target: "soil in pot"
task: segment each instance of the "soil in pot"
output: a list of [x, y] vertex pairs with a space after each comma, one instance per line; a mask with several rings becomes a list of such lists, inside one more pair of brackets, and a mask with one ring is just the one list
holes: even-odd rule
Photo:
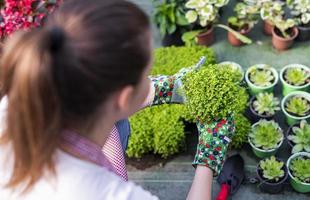
[[297, 40], [300, 41], [306, 41], [310, 40], [310, 21], [309, 23], [302, 26], [298, 26], [299, 33], [297, 37]]
[[202, 32], [197, 35], [198, 43], [199, 45], [208, 46], [212, 45], [214, 43], [215, 39], [214, 34], [214, 30], [212, 26], [210, 26], [206, 28], [205, 31]]
[[274, 180], [269, 180], [263, 177], [263, 170], [258, 165], [257, 171], [257, 175], [260, 182], [259, 187], [262, 191], [269, 193], [274, 194], [281, 192], [283, 189], [288, 176], [287, 167], [284, 165], [283, 164], [282, 170], [284, 170], [284, 176], [280, 178], [277, 182]]
[[265, 35], [270, 36], [272, 35], [272, 30], [274, 26], [268, 21], [265, 20], [263, 26], [263, 30]]
[[[241, 41], [234, 35], [229, 31], [228, 30], [228, 34], [227, 37], [230, 44], [234, 46], [240, 46], [245, 44]], [[246, 35], [252, 30], [248, 27], [250, 26], [247, 26], [240, 30], [237, 30], [237, 28], [231, 25], [228, 26], [233, 29], [243, 35]]]
[[275, 27], [272, 30], [272, 43], [273, 45], [276, 49], [281, 51], [289, 49], [292, 45], [294, 40], [297, 36], [298, 35], [298, 31], [297, 27], [294, 27], [288, 30], [287, 32], [289, 33], [290, 37], [288, 38], [284, 38], [284, 37], [280, 31], [280, 30]]
[[167, 35], [165, 35], [162, 41], [162, 45], [166, 47], [169, 46], [180, 46], [184, 45], [184, 43], [181, 38], [182, 36], [182, 34], [180, 30], [176, 30], [173, 34]]
[[259, 114], [255, 111], [253, 104], [253, 103], [256, 99], [256, 98], [254, 95], [250, 100], [249, 111], [250, 109], [250, 119], [252, 123], [256, 123], [257, 122], [261, 119], [272, 120], [274, 117], [274, 115], [268, 115], [267, 113]]

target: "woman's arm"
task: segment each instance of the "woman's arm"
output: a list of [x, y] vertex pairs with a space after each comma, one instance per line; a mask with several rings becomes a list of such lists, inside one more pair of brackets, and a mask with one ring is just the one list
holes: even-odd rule
[[196, 169], [195, 174], [192, 185], [187, 197], [187, 200], [211, 200], [211, 193], [212, 187], [213, 173], [211, 169], [207, 167], [198, 165]]

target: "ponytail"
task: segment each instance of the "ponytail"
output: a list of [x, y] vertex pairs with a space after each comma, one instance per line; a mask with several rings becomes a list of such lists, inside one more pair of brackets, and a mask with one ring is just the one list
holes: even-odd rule
[[4, 135], [12, 144], [14, 162], [12, 174], [7, 186], [13, 188], [17, 187], [21, 182], [26, 183], [25, 191], [31, 188], [36, 181], [40, 178], [43, 173], [43, 169], [48, 168], [49, 172], [55, 173], [52, 156], [58, 144], [58, 138], [60, 130], [60, 105], [58, 96], [53, 79], [53, 72], [52, 68], [53, 62], [53, 56], [56, 46], [52, 44], [53, 41], [50, 36], [50, 32], [46, 30], [35, 30], [31, 32], [19, 33], [9, 41], [4, 49], [3, 56], [1, 61], [3, 90], [8, 97], [8, 104]]

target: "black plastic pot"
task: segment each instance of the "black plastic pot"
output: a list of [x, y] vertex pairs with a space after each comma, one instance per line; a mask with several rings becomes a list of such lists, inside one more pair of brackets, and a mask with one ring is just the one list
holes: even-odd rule
[[297, 40], [300, 41], [306, 41], [310, 40], [310, 23], [309, 25], [303, 26], [299, 26], [297, 27], [299, 31], [299, 35], [297, 36]]
[[182, 40], [182, 35], [181, 31], [177, 29], [174, 33], [169, 35], [165, 35], [162, 41], [162, 45], [166, 47], [169, 46], [180, 46], [184, 45], [184, 42]]
[[258, 114], [255, 110], [253, 106], [253, 102], [257, 99], [256, 98], [254, 95], [250, 100], [249, 111], [250, 109], [249, 117], [252, 123], [256, 123], [257, 122], [261, 119], [263, 119], [270, 120], [274, 118], [274, 115], [268, 115]]
[[[257, 177], [260, 183], [259, 183], [258, 187], [263, 191], [271, 194], [275, 194], [280, 192], [284, 190], [283, 189], [285, 185], [285, 183], [288, 177], [288, 171], [284, 161], [283, 169], [284, 171], [284, 176], [280, 181], [276, 182], [268, 182], [264, 177], [263, 179], [262, 171], [259, 166], [259, 163], [256, 170], [257, 174]], [[283, 161], [277, 158], [275, 158], [279, 161]]]

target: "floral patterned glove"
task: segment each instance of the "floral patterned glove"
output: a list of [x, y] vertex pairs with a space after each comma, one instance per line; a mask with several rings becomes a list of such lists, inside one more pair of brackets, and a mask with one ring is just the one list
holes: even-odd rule
[[224, 119], [218, 120], [211, 122], [207, 123], [203, 123], [197, 120], [197, 126], [199, 134], [199, 142], [197, 146], [197, 151], [193, 163], [194, 168], [196, 165], [202, 165], [208, 167], [213, 170], [215, 176], [219, 174], [221, 170], [224, 163], [225, 156], [227, 149], [229, 143], [235, 131], [235, 124], [233, 115]]
[[150, 77], [150, 78], [155, 89], [155, 94], [154, 99], [151, 105], [158, 105], [166, 103], [184, 103], [185, 99], [183, 94], [182, 96], [180, 89], [182, 86], [182, 79], [187, 73], [198, 69], [204, 64], [206, 59], [205, 57], [201, 57], [200, 61], [195, 66], [187, 68], [183, 68], [178, 72], [175, 74], [171, 76], [159, 75], [160, 76]]

